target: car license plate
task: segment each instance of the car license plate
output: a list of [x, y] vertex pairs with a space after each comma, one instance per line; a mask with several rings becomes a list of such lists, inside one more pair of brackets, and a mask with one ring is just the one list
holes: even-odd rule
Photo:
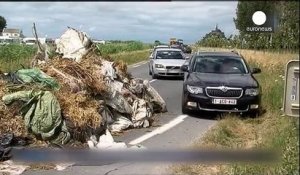
[[237, 100], [233, 99], [213, 99], [212, 103], [215, 104], [219, 104], [232, 105], [236, 105], [237, 104]]
[[179, 73], [179, 71], [177, 70], [167, 70], [167, 73]]
[[167, 72], [172, 73], [177, 73], [178, 71], [179, 70], [171, 69], [167, 69]]

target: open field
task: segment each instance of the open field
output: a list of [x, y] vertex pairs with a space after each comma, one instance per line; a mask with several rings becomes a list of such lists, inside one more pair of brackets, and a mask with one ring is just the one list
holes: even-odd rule
[[36, 53], [36, 48], [32, 46], [20, 45], [16, 45], [8, 45], [0, 46], [0, 70], [4, 72], [14, 71], [19, 69], [22, 68], [22, 64], [24, 67], [28, 67], [30, 65], [30, 61]]
[[149, 53], [149, 49], [145, 49], [147, 50], [143, 50], [128, 52], [124, 52], [115, 54], [111, 54], [110, 56], [113, 60], [117, 61], [123, 61], [129, 65], [132, 64], [146, 60], [147, 60], [150, 54]]
[[134, 41], [130, 41], [132, 42], [122, 43], [111, 43], [103, 45], [102, 44], [98, 44], [98, 47], [101, 54], [101, 55], [118, 54], [116, 53], [127, 52], [137, 51], [139, 50], [150, 49], [151, 47], [151, 45], [142, 43], [143, 42]]
[[[262, 69], [262, 73], [255, 75], [260, 83], [262, 88], [262, 103], [263, 107], [266, 111], [263, 115], [257, 118], [242, 118], [238, 116], [227, 115], [220, 119], [216, 126], [209, 130], [202, 140], [195, 143], [194, 147], [201, 148], [230, 148], [241, 149], [260, 148], [279, 149], [282, 153], [282, 159], [278, 164], [265, 166], [260, 164], [253, 165], [237, 164], [222, 164], [213, 166], [209, 166], [201, 164], [187, 165], [182, 165], [171, 170], [178, 174], [299, 174], [299, 156], [299, 119], [282, 116], [281, 113], [284, 80], [283, 82], [284, 69], [287, 62], [292, 59], [297, 59], [297, 54], [291, 53], [268, 52], [248, 50], [241, 50], [237, 49], [245, 58], [252, 67], [258, 67]], [[36, 51], [35, 47], [15, 45], [0, 46], [0, 70], [5, 71], [13, 71], [22, 68], [21, 64], [27, 67]], [[121, 60], [129, 64], [131, 64], [148, 59], [149, 52], [148, 48], [143, 50], [129, 51], [125, 51], [108, 55], [114, 60]], [[221, 49], [205, 48], [205, 50], [227, 50]]]
[[[199, 148], [242, 149], [260, 148], [281, 150], [281, 161], [275, 164], [246, 164], [238, 163], [213, 165], [195, 164], [183, 164], [180, 166], [171, 168], [175, 174], [262, 174], [299, 174], [299, 119], [283, 116], [281, 111], [282, 103], [284, 81], [283, 77], [286, 63], [292, 59], [297, 59], [298, 55], [291, 53], [281, 53], [246, 50], [236, 50], [243, 55], [249, 64], [253, 67], [258, 67], [262, 69], [262, 73], [255, 75], [260, 83], [262, 88], [262, 101], [263, 109], [267, 111], [262, 116], [255, 118], [243, 118], [239, 116], [229, 115], [223, 116], [214, 127], [209, 130], [202, 140], [195, 143], [193, 147]], [[212, 50], [210, 47], [203, 50]], [[214, 50], [227, 50], [225, 49], [213, 49]]]
[[[6, 45], [4, 46], [0, 46], [0, 70], [4, 72], [8, 72], [15, 71], [24, 67], [28, 68], [31, 60], [35, 54], [37, 49], [33, 46], [19, 45]], [[109, 56], [115, 60], [122, 60], [128, 64], [136, 63], [144, 60], [148, 58], [149, 52], [148, 46], [143, 44], [140, 45], [138, 42], [133, 42], [128, 44], [120, 43], [104, 45], [99, 45], [100, 51], [103, 56]], [[113, 50], [109, 50], [110, 47]], [[118, 48], [122, 47], [123, 49]]]

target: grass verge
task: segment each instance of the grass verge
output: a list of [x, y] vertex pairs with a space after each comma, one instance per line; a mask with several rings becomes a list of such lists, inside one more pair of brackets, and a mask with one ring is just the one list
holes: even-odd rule
[[[23, 68], [23, 65], [26, 69], [30, 66], [30, 62], [36, 53], [37, 49], [33, 46], [21, 45], [13, 45], [12, 44], [8, 45], [0, 46], [0, 71], [5, 72], [12, 72]], [[115, 51], [118, 53], [113, 53], [107, 54], [106, 52], [113, 52], [111, 51], [105, 51], [104, 57], [109, 56], [114, 60], [122, 61], [128, 64], [133, 64], [148, 59], [149, 53], [149, 49], [145, 49], [146, 46], [142, 45], [142, 47], [134, 47], [136, 43], [134, 41], [132, 45], [128, 44], [123, 44], [122, 46], [124, 47], [122, 52], [118, 51]], [[104, 50], [108, 48], [110, 46], [108, 45], [103, 45], [100, 47], [105, 47]], [[117, 47], [114, 44], [113, 48]], [[139, 49], [144, 49], [142, 50], [137, 50]], [[140, 45], [139, 43], [138, 46]]]
[[17, 70], [22, 68], [22, 64], [24, 67], [28, 67], [30, 65], [30, 61], [33, 56], [35, 55], [36, 51], [36, 47], [31, 46], [14, 44], [9, 44], [11, 45], [6, 45], [0, 46], [0, 70], [4, 72], [8, 72]]
[[147, 50], [134, 51], [130, 52], [124, 52], [115, 54], [111, 54], [110, 57], [115, 61], [123, 61], [129, 65], [132, 64], [147, 60], [150, 54], [149, 53], [149, 49], [145, 49]]
[[[262, 105], [266, 112], [261, 116], [257, 118], [243, 118], [233, 115], [226, 115], [221, 118], [213, 128], [209, 130], [201, 140], [197, 142], [192, 146], [201, 149], [207, 148], [222, 149], [246, 149], [259, 148], [280, 150], [281, 160], [275, 163], [269, 164], [256, 163], [252, 164], [239, 163], [217, 164], [212, 165], [204, 164], [183, 164], [172, 167], [173, 174], [226, 174], [230, 175], [239, 174], [277, 174], [299, 174], [299, 118], [294, 118], [281, 115], [282, 102], [284, 82], [284, 71], [286, 63], [290, 60], [298, 58], [296, 54], [288, 53], [276, 53], [247, 50], [238, 50], [252, 67], [261, 67], [262, 73], [255, 76], [262, 86]], [[217, 49], [220, 50], [227, 50], [225, 49]]]
[[137, 41], [130, 41], [132, 42], [120, 43], [108, 43], [103, 45], [101, 44], [98, 45], [98, 48], [101, 54], [104, 55], [114, 54], [124, 52], [130, 52], [140, 50], [149, 49], [152, 47], [148, 44], [145, 44], [141, 42]]

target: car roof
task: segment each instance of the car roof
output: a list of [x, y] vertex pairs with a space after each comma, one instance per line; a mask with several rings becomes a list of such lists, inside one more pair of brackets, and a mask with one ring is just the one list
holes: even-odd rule
[[241, 58], [241, 57], [238, 53], [234, 52], [214, 51], [203, 51], [205, 52], [200, 52], [196, 53], [196, 55], [207, 56], [230, 56], [234, 57]]
[[160, 48], [156, 49], [156, 51], [181, 51], [181, 49], [173, 48]]
[[170, 46], [166, 45], [158, 45], [154, 47], [156, 48], [160, 47], [167, 48]]
[[176, 44], [174, 44], [169, 47], [180, 47], [180, 45]]

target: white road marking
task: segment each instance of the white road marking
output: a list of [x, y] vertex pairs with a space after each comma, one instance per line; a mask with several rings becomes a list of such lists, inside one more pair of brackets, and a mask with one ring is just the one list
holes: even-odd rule
[[135, 68], [147, 63], [149, 61], [144, 61], [134, 64], [128, 66], [128, 68]]
[[172, 120], [168, 123], [156, 129], [151, 132], [144, 135], [136, 139], [131, 141], [131, 142], [128, 143], [131, 145], [135, 145], [140, 143], [156, 135], [161, 134], [177, 125], [182, 122], [183, 122], [186, 117], [188, 117], [188, 115], [179, 115], [179, 116]]
[[157, 80], [158, 79], [153, 79], [148, 82], [151, 83]]

